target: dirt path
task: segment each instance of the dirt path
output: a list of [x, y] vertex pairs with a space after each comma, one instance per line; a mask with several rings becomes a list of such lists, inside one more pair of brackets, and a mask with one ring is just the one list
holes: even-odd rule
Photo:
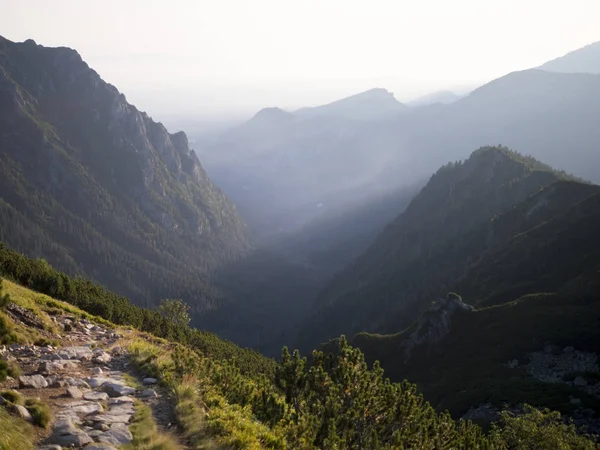
[[133, 437], [129, 425], [136, 409], [136, 399], [151, 406], [157, 425], [161, 431], [172, 433], [176, 439], [175, 417], [169, 391], [156, 385], [157, 381], [136, 372], [128, 360], [126, 350], [114, 346], [123, 336], [104, 326], [66, 316], [59, 316], [54, 319], [65, 332], [61, 347], [43, 346], [12, 345], [4, 350], [4, 358], [15, 361], [20, 365], [23, 375], [16, 380], [8, 380], [0, 385], [0, 390], [14, 389], [27, 398], [39, 398], [50, 406], [56, 419], [48, 430], [37, 428], [39, 434], [37, 438], [39, 449], [59, 449], [63, 447], [92, 450], [115, 450], [118, 446], [130, 443]]

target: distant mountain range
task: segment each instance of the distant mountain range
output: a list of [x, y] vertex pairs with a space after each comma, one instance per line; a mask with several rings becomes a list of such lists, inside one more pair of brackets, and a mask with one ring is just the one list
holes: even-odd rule
[[600, 74], [600, 42], [595, 42], [584, 47], [568, 53], [563, 56], [547, 62], [540, 66], [539, 69], [552, 72], [569, 73], [577, 73]]
[[[213, 144], [202, 147], [200, 151], [208, 172], [234, 201], [254, 232], [263, 240], [292, 233], [318, 218], [327, 218], [331, 211], [379, 198], [420, 181], [445, 162], [467, 158], [470, 150], [481, 146], [501, 144], [533, 156], [585, 179], [600, 181], [600, 153], [597, 148], [600, 134], [594, 120], [600, 113], [600, 75], [587, 73], [555, 73], [548, 70], [550, 63], [541, 68], [511, 73], [484, 85], [461, 98], [442, 92], [423, 99], [420, 107], [407, 107], [396, 101], [391, 93], [381, 89], [375, 89], [319, 107], [290, 112], [275, 108], [264, 110], [244, 124], [226, 132]], [[582, 54], [587, 61], [600, 61], [596, 54], [597, 44], [565, 56], [564, 64], [574, 69]]]
[[465, 96], [463, 95], [459, 95], [447, 90], [442, 90], [425, 95], [409, 102], [406, 105], [410, 107], [419, 107], [433, 105], [438, 104], [448, 104], [453, 103]]

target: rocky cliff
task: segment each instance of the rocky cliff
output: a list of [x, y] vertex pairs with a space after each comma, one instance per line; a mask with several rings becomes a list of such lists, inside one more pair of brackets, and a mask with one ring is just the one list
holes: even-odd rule
[[0, 37], [0, 217], [0, 239], [29, 255], [45, 257], [58, 267], [72, 273], [83, 273], [138, 301], [153, 302], [158, 295], [184, 296], [201, 308], [214, 306], [212, 299], [218, 297], [210, 283], [210, 272], [240, 258], [250, 247], [247, 230], [235, 207], [209, 179], [183, 132], [172, 134], [134, 106], [113, 86], [105, 82], [70, 48], [45, 48], [31, 40], [16, 44]]

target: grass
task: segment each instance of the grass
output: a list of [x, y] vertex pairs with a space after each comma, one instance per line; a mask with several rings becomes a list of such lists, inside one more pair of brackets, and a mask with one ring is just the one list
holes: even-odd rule
[[34, 434], [31, 426], [21, 419], [10, 415], [3, 407], [0, 407], [0, 450], [31, 450], [34, 446], [31, 438]]
[[123, 450], [180, 450], [183, 448], [168, 434], [160, 433], [153, 418], [151, 408], [142, 402], [136, 400], [136, 410], [131, 423], [130, 427], [133, 437], [132, 442], [128, 445], [122, 447]]
[[33, 420], [34, 424], [45, 429], [47, 429], [53, 421], [54, 417], [50, 408], [47, 404], [37, 399], [26, 399], [25, 406], [31, 415]]
[[206, 411], [200, 400], [196, 379], [189, 376], [173, 387], [176, 399], [176, 411], [177, 419], [181, 427], [185, 431], [185, 436], [193, 446], [194, 449], [203, 450], [215, 449], [219, 447], [212, 439], [208, 438], [205, 423]]
[[17, 391], [13, 390], [8, 390], [0, 392], [1, 397], [15, 405], [25, 406], [25, 399], [23, 395]]

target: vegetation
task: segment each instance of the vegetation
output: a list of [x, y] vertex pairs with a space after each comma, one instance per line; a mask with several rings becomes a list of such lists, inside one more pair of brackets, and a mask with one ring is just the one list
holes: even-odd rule
[[[139, 307], [131, 304], [126, 298], [117, 295], [90, 281], [79, 277], [73, 278], [55, 270], [43, 260], [31, 259], [9, 249], [0, 243], [0, 274], [38, 292], [46, 294], [80, 308], [90, 314], [119, 325], [127, 325], [163, 338], [186, 344], [216, 360], [228, 360], [234, 362], [243, 373], [266, 374], [274, 374], [275, 362], [262, 356], [256, 351], [240, 348], [232, 343], [222, 340], [213, 334], [173, 323], [158, 311]], [[0, 311], [0, 339], [4, 333], [8, 340], [16, 338], [8, 321], [2, 322], [3, 317]], [[55, 300], [48, 298], [34, 299], [28, 307], [35, 308], [37, 302], [45, 302], [49, 308]]]
[[33, 445], [32, 438], [34, 434], [29, 424], [23, 420], [9, 414], [6, 409], [0, 406], [0, 450], [29, 450], [33, 449]]
[[160, 313], [168, 320], [172, 323], [177, 326], [188, 326], [191, 319], [189, 313], [190, 307], [183, 300], [179, 299], [166, 299], [161, 301], [159, 308]]
[[38, 399], [27, 399], [25, 402], [25, 406], [31, 415], [32, 417], [33, 424], [43, 428], [48, 428], [54, 418], [50, 408], [47, 404], [43, 402]]
[[[158, 378], [175, 393], [177, 419], [185, 437], [193, 448], [202, 449], [292, 449], [325, 449], [360, 448], [385, 449], [408, 448], [505, 449], [511, 436], [518, 432], [518, 424], [507, 421], [488, 435], [471, 422], [454, 421], [448, 413], [437, 412], [417, 391], [416, 387], [408, 382], [394, 383], [385, 378], [382, 368], [377, 363], [369, 368], [361, 351], [349, 346], [342, 337], [334, 354], [313, 352], [311, 365], [296, 351], [291, 354], [284, 348], [281, 363], [273, 365], [274, 370], [268, 377], [256, 371], [242, 370], [233, 360], [216, 358], [190, 346], [157, 337], [151, 334], [135, 331], [116, 346], [128, 346], [133, 359], [141, 371]], [[66, 303], [27, 290], [7, 281], [4, 288], [19, 306], [37, 307], [48, 313], [63, 309], [76, 317], [87, 317], [99, 321], [103, 320]], [[178, 448], [176, 442], [157, 431], [149, 410], [141, 406], [134, 421], [134, 448]], [[27, 399], [25, 403], [40, 426], [46, 426], [49, 419], [43, 404]], [[570, 438], [571, 429], [554, 426], [551, 431], [567, 442]], [[590, 443], [589, 438], [583, 436], [581, 442]], [[22, 398], [14, 397], [14, 401], [23, 402]]]
[[22, 394], [17, 391], [13, 390], [8, 390], [0, 392], [0, 396], [9, 402], [15, 405], [25, 406], [25, 399]]
[[563, 421], [559, 413], [546, 410], [538, 410], [526, 404], [524, 414], [516, 415], [508, 411], [502, 412], [500, 423], [494, 425], [491, 435], [491, 441], [499, 448], [507, 448], [513, 450], [546, 449], [573, 450], [592, 450], [600, 448], [590, 436], [578, 434], [574, 425]]
[[135, 405], [135, 413], [129, 426], [133, 439], [130, 444], [123, 446], [123, 450], [181, 450], [182, 447], [168, 434], [160, 433], [152, 416], [152, 411], [150, 407], [141, 401], [137, 401]]
[[[439, 169], [401, 215], [387, 227], [365, 253], [334, 278], [322, 292], [313, 316], [308, 319], [300, 334], [304, 337], [300, 347], [306, 350], [339, 334], [353, 335], [359, 332], [393, 333], [408, 327], [433, 300], [451, 290], [459, 291], [464, 298], [484, 300], [485, 296], [493, 296], [495, 304], [513, 300], [524, 294], [538, 292], [551, 292], [590, 266], [588, 256], [600, 258], [583, 239], [575, 243], [571, 253], [555, 239], [565, 225], [573, 231], [578, 227], [593, 239], [592, 228], [597, 217], [592, 206], [598, 202], [599, 187], [575, 181], [567, 175], [553, 170], [532, 158], [524, 157], [503, 147], [485, 147], [474, 152], [467, 161], [449, 164]], [[509, 247], [519, 261], [527, 265], [527, 270], [521, 270], [503, 251]], [[546, 223], [547, 238], [538, 238], [534, 229]], [[579, 214], [571, 214], [570, 208], [587, 199], [589, 204], [580, 206]], [[550, 220], [557, 215], [564, 215], [565, 219], [561, 224]], [[520, 242], [528, 231], [532, 231], [531, 238], [527, 243]], [[501, 271], [495, 271], [497, 257], [502, 257]], [[510, 271], [510, 278], [506, 280], [504, 271]]]

